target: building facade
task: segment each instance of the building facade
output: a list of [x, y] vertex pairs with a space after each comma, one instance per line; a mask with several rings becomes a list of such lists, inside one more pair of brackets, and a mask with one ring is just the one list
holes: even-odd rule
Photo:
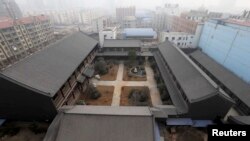
[[184, 32], [194, 34], [196, 30], [198, 23], [198, 22], [187, 19], [182, 17], [174, 16], [173, 19], [171, 31], [178, 32]]
[[103, 46], [104, 40], [111, 39], [116, 39], [117, 33], [117, 27], [108, 27], [106, 28], [102, 31], [99, 32], [99, 41], [101, 48]]
[[122, 24], [122, 28], [136, 28], [137, 27], [136, 23], [137, 25], [137, 20], [135, 16], [127, 16], [123, 19]]
[[208, 17], [208, 10], [191, 10], [191, 11], [184, 13], [182, 13], [180, 17], [190, 20], [198, 22], [204, 22]]
[[250, 83], [250, 62], [249, 58], [250, 54], [250, 47], [249, 49], [250, 43], [249, 41], [250, 37], [250, 23], [245, 21], [229, 20], [211, 20], [206, 22], [202, 31], [201, 37], [200, 39], [199, 46], [202, 50], [205, 53], [215, 60], [217, 62], [234, 73], [239, 77], [244, 80], [248, 83]]
[[131, 6], [133, 7], [126, 7], [116, 8], [116, 17], [117, 21], [121, 23], [124, 19], [125, 17], [130, 16], [136, 16], [135, 13], [136, 13], [136, 9], [135, 6]]
[[192, 34], [184, 32], [161, 32], [160, 34], [159, 41], [162, 42], [169, 41], [178, 46], [178, 47], [185, 48], [194, 48], [198, 47], [198, 45], [200, 37], [202, 30], [204, 24], [198, 24], [197, 28], [196, 29], [195, 34]]
[[153, 16], [153, 21], [152, 25], [155, 30], [157, 31], [170, 30], [172, 27], [173, 18], [171, 17], [176, 16], [180, 15], [179, 14], [179, 5], [177, 4], [165, 4], [165, 6], [163, 7], [157, 7], [155, 12]]
[[157, 40], [157, 33], [151, 28], [125, 28], [123, 31], [123, 39], [136, 39], [144, 41], [153, 41]]
[[170, 41], [171, 42], [179, 47], [184, 48], [194, 47], [194, 35], [192, 34], [187, 33], [183, 32], [161, 32], [160, 35], [159, 40], [160, 38], [160, 42]]
[[12, 62], [24, 57], [33, 52], [42, 48], [46, 46], [52, 42], [54, 38], [53, 31], [49, 18], [46, 16], [41, 15], [41, 16], [28, 17], [24, 17], [16, 20], [14, 20], [10, 18], [5, 18], [1, 20], [0, 21], [0, 51], [0, 62], [2, 67], [12, 63]]
[[0, 0], [0, 17], [5, 17], [14, 18], [12, 19], [20, 18], [22, 17], [22, 13], [20, 9], [16, 3], [15, 0]]
[[111, 20], [107, 17], [102, 17], [98, 18], [92, 21], [92, 32], [97, 33], [98, 33], [103, 30], [107, 27], [110, 27], [111, 25]]

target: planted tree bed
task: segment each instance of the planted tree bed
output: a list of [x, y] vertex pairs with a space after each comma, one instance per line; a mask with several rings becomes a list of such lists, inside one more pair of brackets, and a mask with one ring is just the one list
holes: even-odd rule
[[100, 76], [100, 80], [105, 81], [112, 81], [116, 80], [118, 70], [119, 66], [115, 64], [115, 65], [110, 66], [110, 67], [107, 74], [103, 75]]
[[99, 97], [96, 99], [91, 98], [87, 93], [86, 95], [86, 93], [80, 96], [79, 100], [83, 100], [84, 101], [86, 105], [101, 105], [110, 106], [112, 102], [114, 87], [112, 86], [98, 86], [96, 87], [99, 93], [100, 93], [100, 97]]
[[124, 67], [123, 76], [123, 80], [126, 81], [147, 81], [146, 75], [142, 77], [140, 77], [129, 75], [130, 68], [129, 67], [125, 65]]
[[120, 106], [148, 106], [152, 107], [152, 104], [149, 89], [148, 87], [132, 86], [124, 86], [123, 88], [122, 86], [121, 93], [120, 102]]

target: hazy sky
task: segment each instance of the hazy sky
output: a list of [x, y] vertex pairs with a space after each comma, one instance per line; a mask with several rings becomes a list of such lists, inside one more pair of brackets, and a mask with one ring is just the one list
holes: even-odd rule
[[177, 3], [179, 4], [181, 8], [198, 8], [202, 6], [211, 10], [223, 12], [237, 12], [242, 11], [247, 8], [250, 10], [250, 0], [17, 0], [15, 1], [23, 6], [26, 5], [31, 2], [29, 1], [35, 1], [35, 3], [40, 3], [37, 1], [45, 1], [43, 2], [47, 4], [50, 3], [54, 3], [51, 1], [57, 1], [64, 2], [68, 4], [72, 7], [76, 7], [93, 8], [95, 7], [112, 8], [124, 6], [130, 6], [134, 5], [138, 8], [156, 9], [154, 8], [157, 6], [162, 6], [166, 3]]

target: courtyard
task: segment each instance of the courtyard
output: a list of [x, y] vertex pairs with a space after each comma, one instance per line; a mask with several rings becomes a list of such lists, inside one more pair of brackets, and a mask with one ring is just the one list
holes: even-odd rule
[[[112, 79], [114, 78], [108, 79], [101, 79], [104, 77], [100, 76], [100, 79], [93, 78], [90, 83], [94, 84], [98, 89], [99, 86], [106, 87], [112, 87], [114, 88], [112, 96], [112, 99], [111, 106], [152, 106], [161, 105], [162, 103], [161, 97], [159, 91], [157, 87], [157, 84], [154, 78], [154, 73], [152, 69], [148, 63], [147, 62], [144, 64], [145, 72], [146, 74], [144, 78], [143, 77], [138, 79], [136, 77], [132, 77], [129, 79], [124, 79], [124, 74], [127, 72], [123, 72], [127, 70], [128, 70], [124, 64], [124, 61], [119, 61], [117, 66], [117, 70], [113, 71], [113, 72], [109, 70], [107, 74], [105, 74], [105, 76], [109, 76], [115, 74], [116, 74], [115, 80]], [[130, 99], [129, 96], [132, 90], [139, 92], [141, 90], [144, 89], [144, 91], [148, 91], [148, 95], [147, 92], [143, 97], [147, 96], [146, 101], [144, 101], [140, 103], [135, 104], [134, 100]], [[95, 100], [93, 100], [102, 103], [101, 96], [99, 100], [99, 98]], [[106, 95], [105, 93], [101, 92], [100, 91], [101, 95]], [[92, 104], [95, 105], [103, 105], [101, 104]], [[92, 105], [91, 101], [90, 103], [86, 102], [91, 105]], [[109, 73], [111, 72], [112, 74]]]

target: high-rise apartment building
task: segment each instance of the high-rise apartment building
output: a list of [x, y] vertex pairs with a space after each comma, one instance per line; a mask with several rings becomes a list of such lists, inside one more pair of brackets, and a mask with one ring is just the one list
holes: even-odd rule
[[173, 19], [171, 30], [171, 31], [178, 32], [184, 32], [194, 34], [196, 30], [198, 23], [198, 22], [188, 19], [187, 19], [183, 17], [174, 16]]
[[0, 17], [8, 17], [13, 18], [13, 19], [22, 17], [22, 14], [20, 9], [16, 3], [15, 0], [0, 0]]
[[125, 17], [130, 16], [135, 16], [136, 10], [135, 6], [131, 6], [133, 7], [128, 7], [116, 8], [116, 18], [118, 22], [122, 22], [123, 21]]
[[170, 30], [172, 26], [172, 17], [174, 16], [178, 16], [179, 14], [179, 5], [177, 4], [165, 4], [165, 6], [163, 7], [158, 7], [157, 6], [156, 11], [153, 16], [153, 25], [152, 23], [153, 28], [157, 31], [168, 30]]
[[4, 18], [0, 19], [0, 66], [3, 67], [16, 61], [19, 59], [24, 57], [29, 54], [46, 46], [53, 41], [54, 35], [53, 37], [53, 32], [49, 18], [47, 16], [39, 15], [41, 16], [27, 17], [21, 18], [16, 20], [9, 18]]

